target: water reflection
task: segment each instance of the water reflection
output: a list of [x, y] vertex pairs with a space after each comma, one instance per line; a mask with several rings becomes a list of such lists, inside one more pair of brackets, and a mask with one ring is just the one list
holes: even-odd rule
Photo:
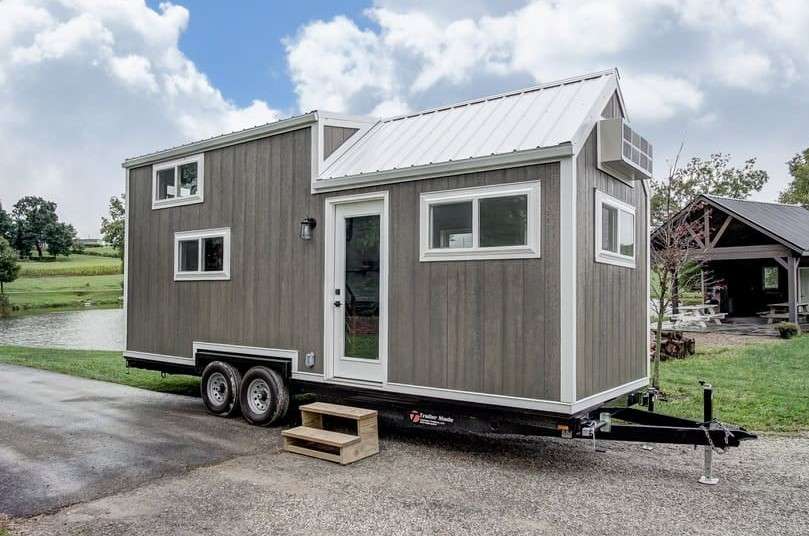
[[10, 345], [78, 349], [111, 350], [123, 350], [125, 321], [122, 309], [97, 309], [88, 310], [57, 312], [0, 319], [0, 345]]

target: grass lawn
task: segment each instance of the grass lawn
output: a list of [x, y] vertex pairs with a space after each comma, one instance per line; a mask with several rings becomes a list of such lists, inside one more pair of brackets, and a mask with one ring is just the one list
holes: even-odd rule
[[122, 274], [122, 264], [120, 259], [95, 255], [73, 254], [67, 257], [59, 256], [54, 258], [48, 257], [44, 261], [26, 260], [19, 263], [21, 267], [19, 278], [61, 276], [88, 276], [118, 274]]
[[199, 396], [199, 379], [193, 376], [177, 375], [169, 375], [162, 379], [160, 372], [135, 369], [128, 369], [120, 352], [48, 349], [7, 346], [0, 346], [0, 363], [19, 365], [49, 370], [76, 376], [126, 385], [150, 390], [177, 394]]
[[691, 358], [661, 362], [661, 386], [670, 401], [658, 403], [657, 410], [669, 414], [702, 419], [702, 391], [697, 381], [704, 380], [714, 385], [714, 414], [718, 419], [743, 426], [749, 430], [787, 432], [809, 430], [809, 334], [783, 343], [759, 344], [742, 347], [709, 349]]
[[111, 275], [81, 276], [27, 277], [22, 277], [4, 286], [12, 307], [20, 311], [49, 308], [79, 308], [89, 301], [95, 306], [105, 306], [119, 305], [122, 292], [122, 275], [118, 274]]

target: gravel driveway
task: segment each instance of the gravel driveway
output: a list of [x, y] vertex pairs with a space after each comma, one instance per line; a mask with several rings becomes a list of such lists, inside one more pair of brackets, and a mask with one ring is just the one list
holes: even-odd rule
[[[226, 440], [244, 446], [244, 436], [257, 443], [252, 454], [223, 453], [224, 461], [142, 481], [137, 485], [45, 515], [12, 521], [11, 532], [29, 535], [93, 535], [236, 534], [242, 535], [449, 534], [713, 534], [807, 534], [809, 494], [809, 437], [764, 437], [717, 457], [715, 466], [721, 485], [709, 488], [697, 484], [703, 454], [688, 447], [657, 446], [650, 452], [635, 444], [607, 444], [607, 453], [593, 453], [588, 442], [510, 437], [457, 436], [386, 431], [379, 455], [345, 467], [280, 451], [279, 429], [258, 430], [244, 426], [240, 421], [202, 416], [180, 396], [152, 402], [175, 416], [187, 412], [203, 444], [222, 431]], [[155, 451], [154, 457], [161, 460], [168, 452]]]

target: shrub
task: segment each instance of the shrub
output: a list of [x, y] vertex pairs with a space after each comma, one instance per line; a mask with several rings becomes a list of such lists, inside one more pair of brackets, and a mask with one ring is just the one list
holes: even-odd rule
[[790, 339], [800, 334], [800, 327], [798, 324], [790, 322], [782, 322], [775, 326], [778, 332], [780, 337], [784, 339]]

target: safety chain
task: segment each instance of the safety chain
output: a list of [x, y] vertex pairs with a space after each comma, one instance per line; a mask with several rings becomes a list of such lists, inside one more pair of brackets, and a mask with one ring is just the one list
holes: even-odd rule
[[[715, 446], [710, 435], [709, 429], [711, 424], [715, 424], [724, 432], [725, 442], [726, 446], [729, 443], [729, 439], [734, 437], [733, 434], [726, 425], [717, 419], [713, 419], [710, 421], [700, 423], [699, 428], [703, 430], [711, 450], [719, 454], [724, 454], [726, 450]], [[695, 450], [699, 446], [694, 445]]]

